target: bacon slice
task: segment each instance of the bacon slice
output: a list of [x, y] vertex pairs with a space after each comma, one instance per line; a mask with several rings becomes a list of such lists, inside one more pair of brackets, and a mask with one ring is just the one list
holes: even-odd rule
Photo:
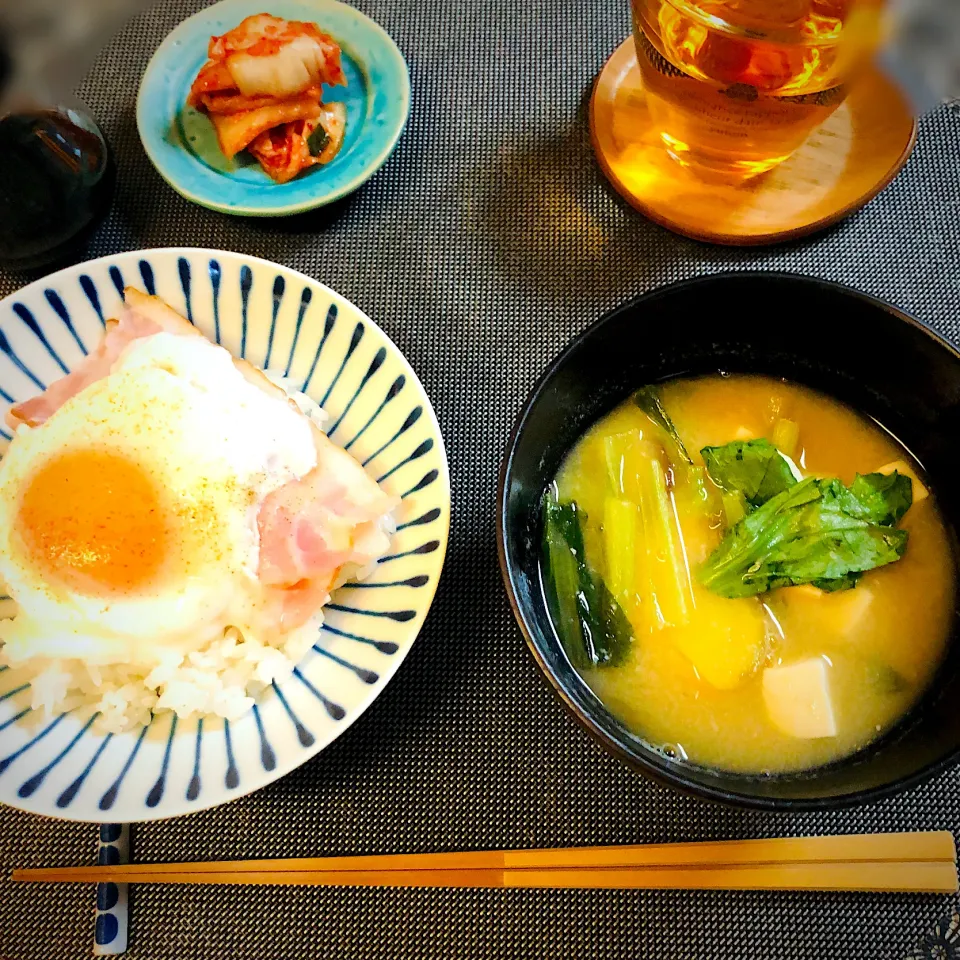
[[341, 581], [344, 565], [351, 564], [361, 567], [382, 556], [389, 548], [390, 538], [381, 525], [382, 520], [400, 501], [386, 494], [357, 461], [314, 426], [313, 433], [318, 465], [298, 480], [291, 481], [266, 496], [259, 509], [257, 523], [260, 540], [258, 575], [272, 605], [272, 616], [286, 631], [305, 624], [328, 601], [331, 590]]
[[203, 336], [198, 329], [159, 297], [147, 295], [132, 286], [124, 289], [124, 301], [125, 309], [121, 318], [126, 317], [135, 318], [142, 322], [153, 323], [159, 329], [152, 332], [164, 332], [178, 335]]
[[110, 324], [104, 337], [95, 351], [87, 356], [67, 375], [51, 383], [43, 393], [11, 407], [6, 416], [7, 423], [15, 428], [21, 424], [36, 426], [44, 422], [65, 403], [88, 386], [109, 374], [113, 364], [125, 348], [132, 340], [159, 332], [161, 328], [148, 317], [143, 317], [131, 311], [124, 311], [119, 322]]
[[267, 616], [285, 632], [301, 626], [317, 613], [329, 600], [335, 582], [333, 578], [327, 580], [322, 579], [304, 580], [290, 587], [264, 585], [267, 603]]
[[263, 583], [288, 588], [310, 581], [333, 582], [342, 567], [349, 563], [362, 566], [381, 555], [389, 547], [389, 539], [379, 526], [380, 519], [394, 507], [397, 501], [383, 492], [350, 455], [335, 445], [317, 429], [314, 434], [318, 465], [302, 478], [288, 483], [269, 494], [261, 504], [257, 521], [260, 538], [259, 578]]
[[105, 336], [94, 352], [85, 357], [69, 374], [51, 383], [43, 393], [11, 407], [6, 416], [7, 423], [14, 428], [23, 423], [33, 427], [43, 423], [65, 403], [84, 389], [110, 373], [114, 363], [129, 343], [136, 339], [161, 332], [200, 335], [194, 327], [159, 298], [147, 296], [134, 288], [126, 288], [125, 293], [125, 306], [118, 321], [109, 320]]

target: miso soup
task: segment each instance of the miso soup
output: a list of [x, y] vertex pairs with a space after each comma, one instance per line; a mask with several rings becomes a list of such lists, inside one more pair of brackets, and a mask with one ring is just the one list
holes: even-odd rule
[[927, 479], [905, 449], [881, 427], [827, 396], [794, 384], [762, 377], [717, 374], [644, 388], [591, 428], [571, 451], [544, 497], [544, 585], [555, 628], [573, 665], [608, 709], [646, 742], [682, 760], [729, 771], [764, 773], [795, 771], [833, 762], [868, 745], [903, 718], [928, 686], [943, 657], [955, 608], [954, 550]]

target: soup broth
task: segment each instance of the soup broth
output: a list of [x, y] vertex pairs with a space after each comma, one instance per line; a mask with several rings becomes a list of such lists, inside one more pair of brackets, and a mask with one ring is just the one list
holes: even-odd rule
[[[828, 397], [798, 385], [761, 377], [719, 376], [674, 380], [625, 403], [591, 428], [568, 455], [545, 499], [544, 583], [557, 632], [582, 677], [611, 712], [649, 744], [695, 764], [745, 773], [777, 773], [812, 768], [841, 758], [866, 746], [898, 722], [922, 694], [943, 658], [954, 610], [954, 558], [950, 537], [918, 465], [884, 429]], [[794, 528], [813, 531], [804, 539], [789, 540]], [[827, 542], [823, 530], [844, 527]], [[737, 486], [746, 467], [750, 482]]]

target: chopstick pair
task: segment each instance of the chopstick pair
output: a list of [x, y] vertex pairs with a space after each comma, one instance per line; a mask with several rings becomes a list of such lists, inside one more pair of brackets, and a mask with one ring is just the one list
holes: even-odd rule
[[954, 835], [941, 832], [791, 838], [651, 845], [425, 854], [410, 854], [62, 868], [47, 868], [13, 871], [13, 880], [39, 882], [123, 882], [330, 886], [499, 888], [829, 890], [951, 893], [958, 889]]

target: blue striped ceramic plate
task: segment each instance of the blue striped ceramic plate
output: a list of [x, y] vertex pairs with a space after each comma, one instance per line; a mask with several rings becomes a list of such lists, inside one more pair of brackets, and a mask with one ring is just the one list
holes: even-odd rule
[[[142, 79], [137, 104], [137, 126], [144, 148], [159, 173], [177, 191], [191, 201], [222, 212], [252, 216], [283, 216], [326, 205], [357, 189], [379, 169], [392, 152], [405, 125], [410, 107], [410, 84], [405, 60], [390, 36], [364, 14], [337, 0], [270, 0], [221, 0], [180, 23], [164, 40], [149, 63]], [[328, 165], [314, 166], [286, 184], [275, 184], [245, 152], [228, 161], [220, 151], [209, 119], [185, 103], [190, 87], [206, 58], [210, 36], [223, 34], [248, 16], [263, 12], [268, 5], [270, 14], [292, 20], [315, 22], [339, 42], [347, 85], [324, 89], [324, 101], [345, 103], [347, 114], [346, 136], [340, 152]]]
[[251, 712], [237, 721], [177, 721], [163, 713], [147, 728], [123, 735], [98, 735], [88, 709], [48, 718], [30, 709], [30, 690], [0, 679], [0, 801], [40, 814], [87, 821], [130, 822], [180, 815], [216, 805], [268, 784], [313, 756], [340, 735], [375, 699], [410, 649], [431, 604], [444, 559], [449, 527], [450, 495], [445, 449], [430, 402], [412, 369], [385, 334], [357, 308], [325, 286], [288, 268], [234, 253], [189, 249], [168, 249], [129, 253], [87, 262], [39, 280], [0, 302], [0, 409], [39, 392], [96, 346], [126, 284], [157, 294], [236, 355], [294, 378], [330, 415], [328, 434], [358, 458], [387, 491], [402, 497], [395, 543], [370, 580], [336, 591], [315, 646], [288, 681], [267, 689]]

